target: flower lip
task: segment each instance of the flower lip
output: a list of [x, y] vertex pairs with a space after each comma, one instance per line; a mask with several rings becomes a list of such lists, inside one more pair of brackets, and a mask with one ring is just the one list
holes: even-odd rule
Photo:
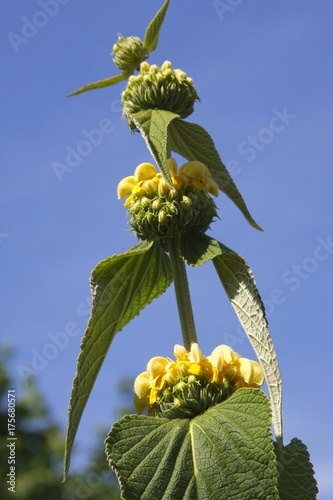
[[[174, 187], [177, 191], [185, 191], [190, 186], [195, 186], [198, 190], [218, 196], [218, 186], [211, 176], [207, 166], [200, 162], [194, 161], [185, 163], [178, 170], [175, 158], [168, 158], [168, 166], [172, 179]], [[140, 192], [141, 188], [145, 191], [147, 195], [151, 194], [151, 187], [156, 186], [153, 193], [159, 190], [160, 196], [164, 196], [168, 194], [172, 188], [164, 179], [162, 174], [158, 173], [154, 165], [146, 162], [138, 165], [135, 170], [133, 176], [129, 176], [122, 179], [118, 185], [118, 200], [126, 196]], [[127, 201], [124, 206], [128, 206]]]

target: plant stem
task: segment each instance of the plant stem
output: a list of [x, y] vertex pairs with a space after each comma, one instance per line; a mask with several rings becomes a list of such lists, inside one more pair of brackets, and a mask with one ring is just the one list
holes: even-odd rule
[[175, 237], [168, 240], [168, 246], [171, 264], [171, 268], [174, 282], [176, 297], [184, 344], [184, 347], [189, 351], [192, 343], [197, 343], [196, 333], [192, 308], [185, 264], [183, 260], [180, 256], [180, 250], [179, 237]]

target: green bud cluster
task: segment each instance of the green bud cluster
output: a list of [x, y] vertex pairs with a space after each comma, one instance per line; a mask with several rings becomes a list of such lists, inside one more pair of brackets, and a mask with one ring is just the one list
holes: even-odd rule
[[147, 59], [148, 55], [147, 51], [144, 47], [144, 45], [140, 38], [132, 36], [126, 38], [119, 34], [118, 37], [118, 41], [113, 45], [112, 53], [114, 56], [113, 60], [115, 64], [118, 68], [131, 74], [136, 70], [140, 70], [140, 64]]
[[130, 116], [140, 111], [150, 109], [168, 110], [185, 118], [193, 112], [194, 108], [194, 104], [199, 98], [191, 78], [188, 78], [184, 72], [178, 69], [172, 70], [170, 62], [166, 61], [160, 69], [155, 65], [150, 66], [146, 61], [140, 65], [140, 73], [136, 76], [132, 75], [129, 79], [127, 86], [122, 95], [123, 111], [123, 115], [129, 122], [130, 128], [135, 129], [135, 125], [131, 121]]
[[189, 187], [185, 194], [172, 189], [162, 197], [157, 193], [147, 196], [140, 197], [129, 206], [127, 214], [132, 217], [129, 222], [137, 237], [143, 240], [155, 241], [156, 240], [171, 238], [175, 236], [184, 234], [190, 229], [195, 229], [204, 232], [208, 229], [214, 217], [217, 216], [216, 206], [210, 195], [195, 188]]
[[235, 390], [235, 386], [226, 382], [222, 385], [215, 383], [210, 383], [203, 376], [199, 379], [193, 376], [189, 376], [181, 380], [175, 385], [171, 387], [167, 387], [152, 406], [152, 415], [169, 419], [180, 418], [192, 418], [205, 412], [208, 408], [220, 403], [227, 399]]

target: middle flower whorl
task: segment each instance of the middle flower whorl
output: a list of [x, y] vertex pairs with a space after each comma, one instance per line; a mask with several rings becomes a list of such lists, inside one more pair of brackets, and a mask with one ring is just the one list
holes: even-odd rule
[[218, 187], [215, 181], [211, 178], [209, 170], [203, 163], [195, 161], [186, 163], [178, 170], [176, 161], [171, 157], [167, 162], [173, 185], [171, 187], [151, 163], [142, 163], [136, 169], [133, 176], [126, 177], [118, 184], [118, 199], [129, 195], [124, 204], [128, 209], [128, 213], [131, 217], [129, 222], [139, 239], [152, 241], [169, 238], [183, 234], [190, 229], [195, 229], [204, 232], [208, 229], [213, 219], [217, 215], [215, 203], [210, 195], [218, 196]]

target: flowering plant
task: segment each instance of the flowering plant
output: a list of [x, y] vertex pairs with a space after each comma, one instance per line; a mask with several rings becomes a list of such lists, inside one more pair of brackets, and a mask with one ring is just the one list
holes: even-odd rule
[[[123, 115], [131, 130], [138, 130], [144, 139], [155, 163], [140, 163], [132, 174], [120, 180], [117, 191], [119, 200], [124, 198], [130, 225], [140, 242], [122, 254], [114, 255], [100, 262], [92, 273], [91, 282], [93, 301], [91, 315], [82, 343], [70, 400], [65, 457], [65, 478], [68, 472], [71, 452], [80, 419], [101, 366], [115, 335], [147, 305], [174, 283], [183, 343], [174, 347], [175, 360], [161, 356], [154, 356], [134, 382], [136, 415], [128, 415], [112, 426], [106, 441], [106, 454], [119, 479], [122, 499], [172, 499], [315, 498], [317, 488], [306, 447], [297, 438], [285, 447], [282, 438], [281, 380], [276, 354], [269, 332], [264, 308], [250, 268], [242, 257], [206, 233], [218, 215], [215, 200], [221, 190], [233, 201], [253, 227], [260, 230], [221, 159], [208, 132], [199, 125], [184, 120], [192, 113], [199, 98], [192, 79], [166, 61], [159, 67], [145, 61], [156, 47], [161, 27], [170, 2], [166, 0], [147, 28], [143, 42], [137, 37], [120, 37], [113, 48], [114, 62], [123, 73], [88, 85], [70, 95], [128, 80], [122, 95]], [[212, 261], [218, 276], [258, 358], [258, 362], [246, 359], [226, 345], [219, 345], [206, 358], [199, 349], [185, 265], [196, 267]], [[186, 159], [179, 169], [173, 152]], [[266, 380], [269, 399], [259, 387]], [[275, 441], [271, 433], [271, 424], [275, 435]]]

